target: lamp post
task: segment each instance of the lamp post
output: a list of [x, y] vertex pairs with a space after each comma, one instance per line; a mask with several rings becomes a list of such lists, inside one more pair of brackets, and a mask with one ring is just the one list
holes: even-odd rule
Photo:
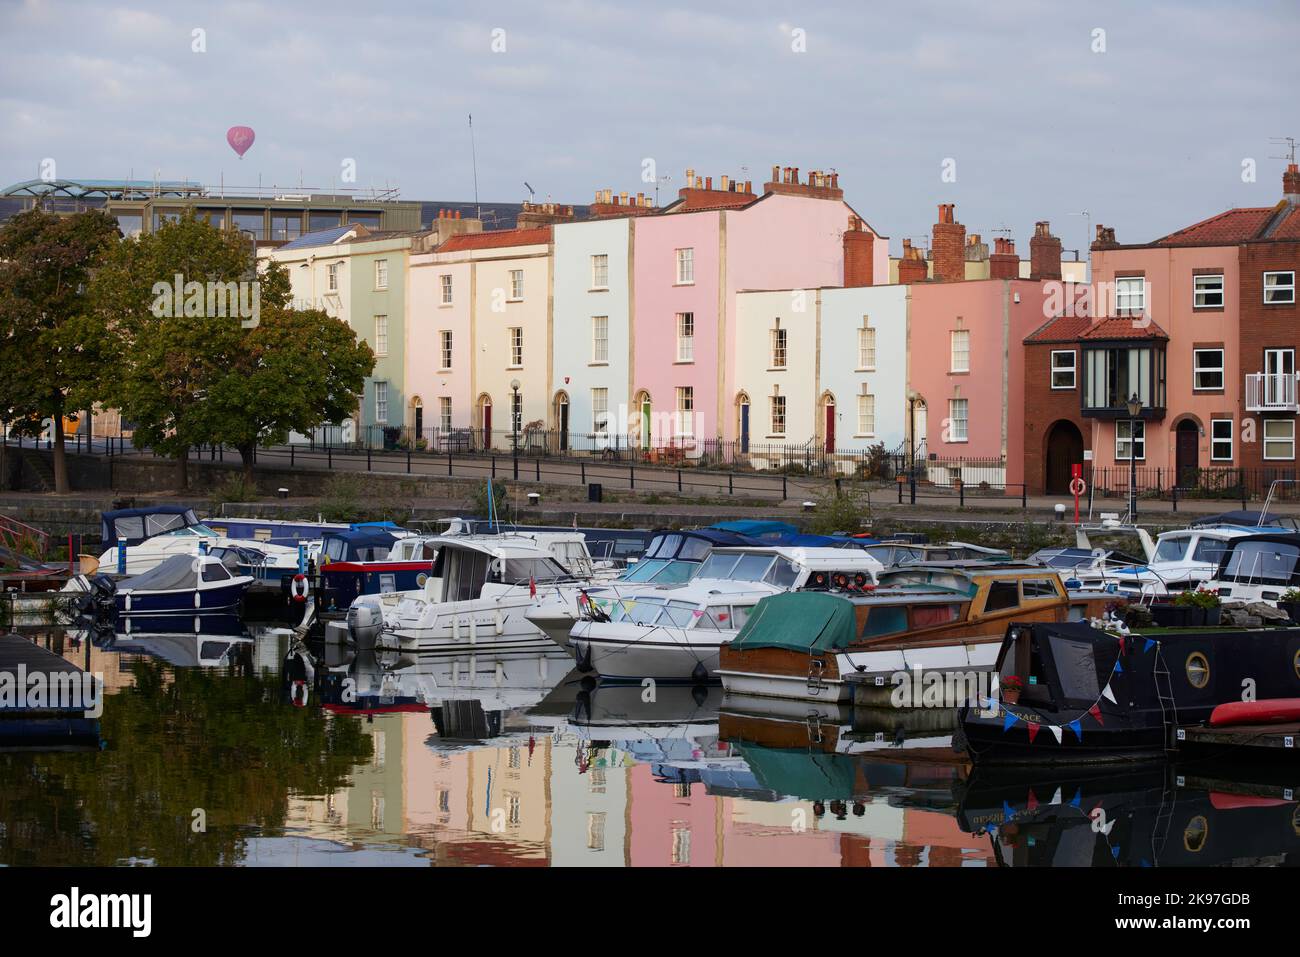
[[1127, 410], [1129, 414], [1130, 435], [1129, 446], [1130, 473], [1129, 494], [1129, 503], [1130, 521], [1136, 524], [1136, 425], [1142, 409], [1142, 402], [1135, 392], [1127, 402]]
[[517, 377], [510, 382], [513, 393], [511, 409], [512, 428], [513, 478], [518, 481], [519, 473], [519, 465], [518, 458], [519, 448], [518, 437], [520, 412], [519, 395], [521, 384]]
[[909, 408], [908, 432], [909, 448], [908, 465], [909, 475], [914, 477], [915, 469], [916, 436], [915, 431], [915, 404], [919, 395], [914, 391], [909, 391], [907, 397]]

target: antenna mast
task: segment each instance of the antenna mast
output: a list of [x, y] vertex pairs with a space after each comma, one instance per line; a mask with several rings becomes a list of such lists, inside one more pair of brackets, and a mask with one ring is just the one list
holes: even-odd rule
[[481, 220], [481, 207], [479, 204], [479, 198], [477, 182], [476, 148], [472, 122], [472, 114], [468, 116], [471, 141], [474, 194], [477, 217]]

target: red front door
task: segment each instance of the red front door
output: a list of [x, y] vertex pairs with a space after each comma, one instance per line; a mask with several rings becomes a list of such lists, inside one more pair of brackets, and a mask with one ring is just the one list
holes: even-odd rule
[[834, 453], [835, 449], [835, 406], [832, 404], [827, 404], [825, 411], [825, 449], [827, 453]]
[[483, 448], [490, 448], [492, 444], [492, 406], [488, 404], [483, 406]]

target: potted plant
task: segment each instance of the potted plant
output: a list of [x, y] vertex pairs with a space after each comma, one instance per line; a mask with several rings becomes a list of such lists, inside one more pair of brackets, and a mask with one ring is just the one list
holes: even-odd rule
[[1216, 591], [1199, 588], [1180, 593], [1174, 600], [1174, 605], [1189, 609], [1187, 624], [1197, 626], [1202, 625], [1217, 626], [1220, 621], [1220, 610], [1221, 602]]
[[1009, 704], [1017, 704], [1024, 685], [1023, 679], [1016, 675], [1010, 675], [1000, 679], [1001, 697], [1003, 701]]
[[1300, 589], [1292, 588], [1284, 592], [1278, 599], [1278, 607], [1287, 613], [1293, 622], [1300, 623]]

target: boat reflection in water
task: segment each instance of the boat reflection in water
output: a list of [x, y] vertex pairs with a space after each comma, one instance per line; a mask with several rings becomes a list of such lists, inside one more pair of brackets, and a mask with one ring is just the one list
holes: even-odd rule
[[119, 616], [109, 627], [92, 633], [92, 640], [98, 647], [128, 654], [145, 654], [181, 668], [213, 668], [250, 660], [255, 640], [235, 614], [179, 615], [155, 615], [141, 617]]
[[985, 838], [999, 866], [1150, 867], [1296, 865], [1300, 863], [1300, 805], [1296, 802], [1298, 774], [1293, 767], [1281, 773], [1198, 763], [1188, 767], [1160, 766], [1126, 772], [1091, 770], [1092, 777], [1040, 771], [1035, 777], [1003, 769], [979, 770], [964, 787], [957, 816], [962, 829]]

